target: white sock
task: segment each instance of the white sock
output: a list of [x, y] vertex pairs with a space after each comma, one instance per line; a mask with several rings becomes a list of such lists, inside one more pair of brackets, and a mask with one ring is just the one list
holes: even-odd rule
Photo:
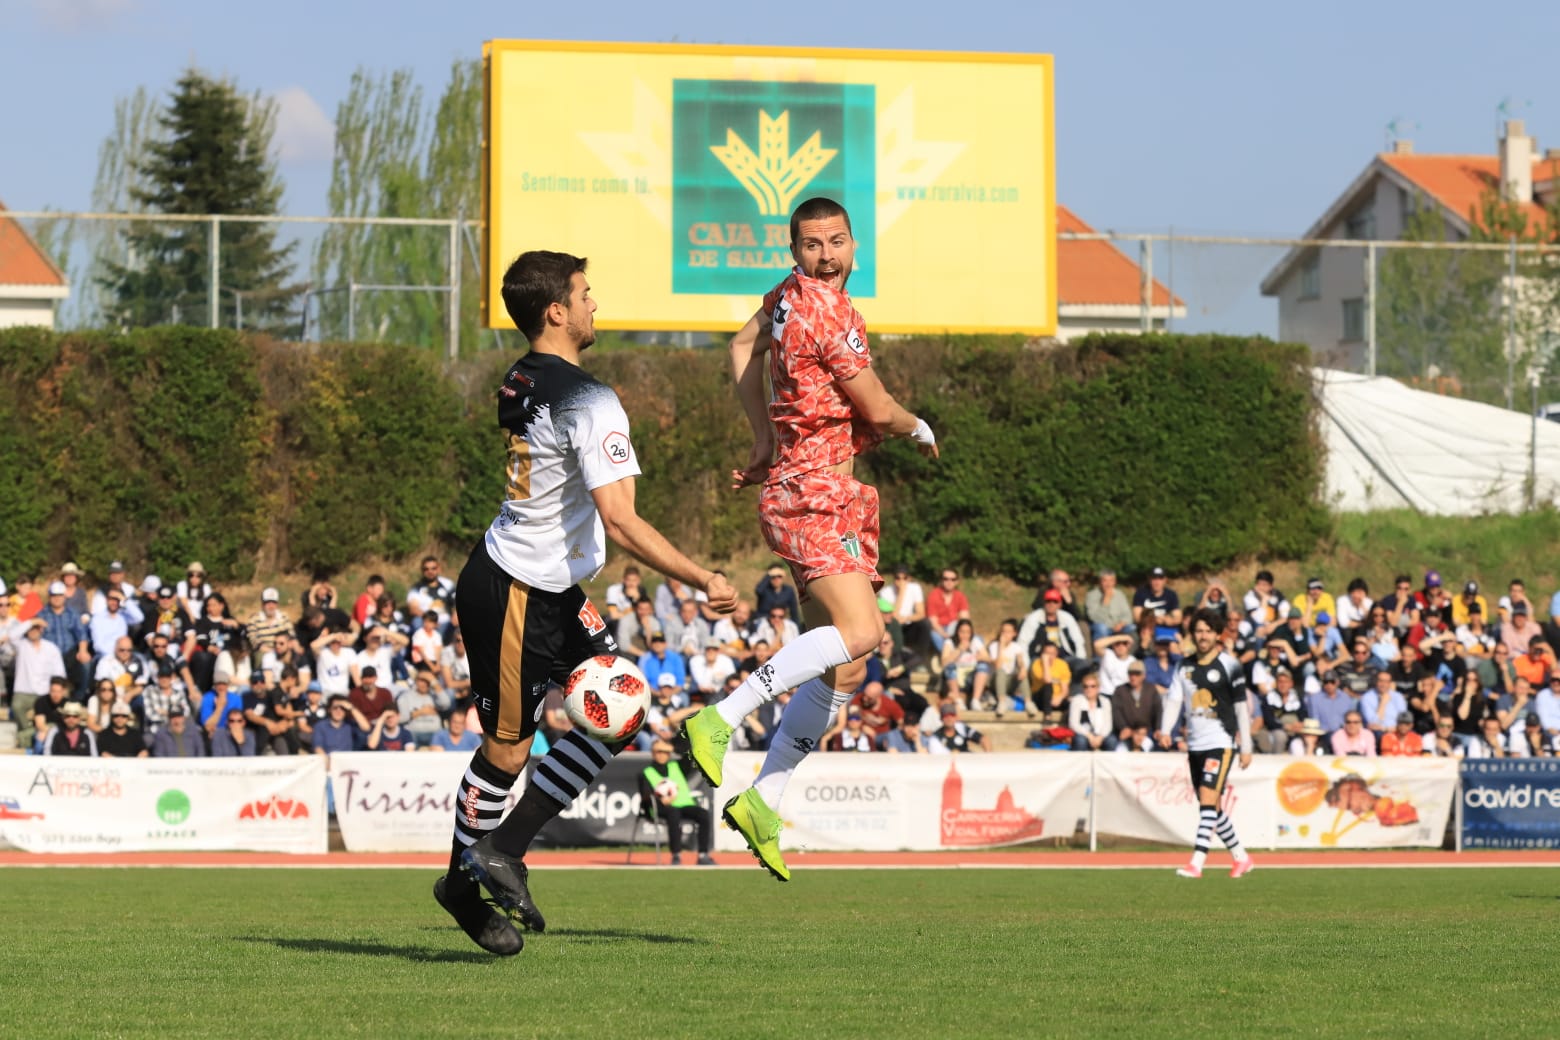
[[777, 812], [785, 789], [799, 764], [816, 745], [819, 738], [853, 694], [832, 689], [819, 677], [807, 682], [794, 694], [788, 705], [770, 745], [754, 786], [769, 807]]
[[[797, 688], [832, 668], [849, 663], [851, 658], [838, 629], [833, 626], [823, 626], [804, 633], [780, 649], [767, 663], [756, 670], [735, 690], [715, 706], [719, 716], [729, 726], [735, 727], [754, 710], [771, 701], [782, 691]], [[787, 712], [794, 709], [798, 693]], [[814, 738], [823, 731], [820, 727]]]
[[1207, 853], [1203, 851], [1195, 851], [1192, 856], [1191, 861], [1191, 865], [1200, 870], [1205, 864]]

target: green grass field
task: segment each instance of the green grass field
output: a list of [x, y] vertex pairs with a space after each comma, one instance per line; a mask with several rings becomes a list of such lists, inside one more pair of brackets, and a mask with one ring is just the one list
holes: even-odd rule
[[1560, 1036], [1554, 937], [1560, 926], [1560, 872], [1542, 869], [1262, 870], [1233, 883], [1220, 870], [1192, 883], [1167, 871], [917, 870], [803, 871], [785, 887], [754, 870], [538, 870], [532, 888], [551, 925], [516, 958], [493, 959], [471, 945], [430, 899], [433, 872], [396, 870], [42, 869], [6, 872], [6, 977], [0, 992], [0, 1035], [35, 1038], [120, 1036], [301, 1037], [921, 1037]]

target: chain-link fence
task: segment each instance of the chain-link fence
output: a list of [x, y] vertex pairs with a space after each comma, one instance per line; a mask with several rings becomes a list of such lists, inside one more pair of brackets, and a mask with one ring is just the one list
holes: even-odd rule
[[[1525, 411], [1560, 400], [1560, 364], [1550, 364], [1560, 340], [1560, 248], [1519, 242], [1475, 243], [1287, 239], [1112, 231], [1058, 235], [1059, 336], [1070, 339], [1095, 329], [1258, 334], [1309, 345], [1319, 365], [1355, 372], [1393, 376], [1420, 387]], [[15, 323], [23, 312], [62, 328], [173, 323], [262, 330], [287, 339], [391, 342], [423, 347], [451, 356], [520, 342], [479, 325], [480, 223], [461, 219], [187, 216], [5, 213], [59, 267], [70, 296], [25, 298], [25, 286], [0, 286], [0, 319]], [[0, 271], [31, 244], [19, 235], [0, 233]]]

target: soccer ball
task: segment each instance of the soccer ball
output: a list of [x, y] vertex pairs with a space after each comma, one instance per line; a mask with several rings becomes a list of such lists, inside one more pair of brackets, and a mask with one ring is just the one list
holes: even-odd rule
[[564, 708], [573, 725], [587, 735], [604, 743], [619, 744], [632, 739], [643, 726], [651, 700], [650, 688], [641, 671], [628, 659], [612, 655], [598, 655], [584, 661], [570, 674], [565, 687]]

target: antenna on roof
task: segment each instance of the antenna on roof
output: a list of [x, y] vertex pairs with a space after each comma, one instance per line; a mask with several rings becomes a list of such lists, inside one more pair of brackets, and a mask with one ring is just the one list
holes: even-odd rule
[[1516, 102], [1508, 94], [1496, 105], [1496, 135], [1497, 141], [1504, 136], [1505, 124], [1508, 120], [1517, 116], [1532, 105], [1531, 100]]
[[1403, 137], [1405, 132], [1417, 130], [1420, 126], [1417, 121], [1409, 120], [1403, 117], [1395, 117], [1384, 125], [1384, 140], [1383, 151], [1390, 154], [1394, 149], [1395, 142]]

